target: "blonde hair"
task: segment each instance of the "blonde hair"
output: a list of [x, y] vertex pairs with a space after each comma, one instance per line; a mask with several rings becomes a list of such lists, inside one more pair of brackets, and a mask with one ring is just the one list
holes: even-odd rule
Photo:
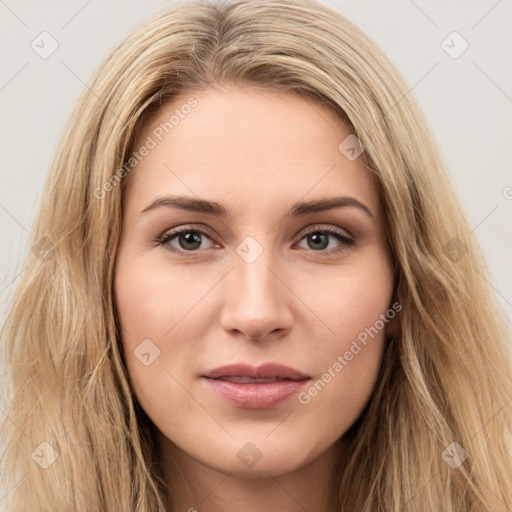
[[[321, 101], [339, 115], [364, 144], [363, 162], [378, 179], [389, 240], [397, 271], [396, 300], [402, 305], [397, 332], [389, 343], [375, 391], [363, 414], [345, 435], [350, 442], [348, 463], [339, 477], [339, 506], [341, 511], [503, 511], [512, 509], [510, 439], [512, 386], [508, 328], [486, 282], [484, 262], [454, 194], [432, 135], [405, 81], [378, 47], [344, 16], [312, 0], [240, 0], [215, 4], [193, 0], [175, 4], [143, 23], [108, 56], [79, 100], [52, 163], [30, 243], [30, 251], [3, 330], [3, 365], [11, 374], [4, 387], [5, 416], [2, 421], [4, 450], [1, 467], [8, 511], [165, 511], [168, 506], [164, 479], [149, 420], [134, 398], [123, 359], [113, 291], [113, 266], [120, 232], [123, 179], [117, 172], [125, 164], [144, 119], [178, 94], [229, 84], [290, 91]], [[117, 175], [121, 186], [104, 187]], [[454, 468], [447, 462], [458, 459], [461, 464]]]

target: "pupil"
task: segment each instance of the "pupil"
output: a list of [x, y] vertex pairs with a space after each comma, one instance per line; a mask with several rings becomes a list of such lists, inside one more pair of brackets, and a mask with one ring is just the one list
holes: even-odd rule
[[[328, 246], [328, 237], [324, 234], [312, 234], [310, 236], [313, 241], [313, 244], [320, 242], [320, 245], [322, 245], [322, 247], [311, 247], [314, 248], [319, 248], [323, 249]], [[319, 239], [323, 239], [324, 240], [319, 240]], [[326, 242], [327, 243], [322, 243], [322, 242]]]
[[[200, 234], [196, 232], [188, 232], [186, 233], [181, 235], [180, 238], [180, 243], [184, 249], [193, 250], [191, 249], [196, 249], [200, 246], [201, 242], [200, 238]], [[192, 247], [187, 247], [187, 244], [193, 244], [191, 245], [197, 244], [196, 246]]]

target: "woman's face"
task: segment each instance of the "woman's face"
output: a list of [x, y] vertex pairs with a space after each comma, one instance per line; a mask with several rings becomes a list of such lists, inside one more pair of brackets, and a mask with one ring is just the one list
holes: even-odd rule
[[115, 268], [115, 293], [125, 359], [136, 398], [158, 430], [164, 451], [186, 454], [202, 465], [237, 474], [285, 474], [338, 449], [336, 443], [360, 415], [374, 388], [382, 359], [393, 289], [393, 271], [385, 235], [377, 185], [358, 157], [357, 141], [332, 112], [320, 103], [286, 92], [264, 92], [251, 88], [183, 94], [146, 123], [134, 147], [142, 161], [130, 173], [125, 191], [122, 232]]

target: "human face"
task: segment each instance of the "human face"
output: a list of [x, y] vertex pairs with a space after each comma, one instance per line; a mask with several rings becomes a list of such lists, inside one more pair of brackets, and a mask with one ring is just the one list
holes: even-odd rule
[[[126, 182], [122, 231], [115, 267], [115, 294], [125, 360], [135, 396], [166, 442], [205, 466], [234, 474], [283, 474], [296, 470], [328, 452], [360, 415], [374, 388], [385, 348], [387, 322], [363, 344], [361, 334], [376, 325], [392, 304], [393, 272], [385, 233], [377, 184], [360, 159], [349, 159], [338, 147], [351, 133], [325, 105], [292, 93], [232, 88], [219, 91], [211, 89], [177, 97], [144, 125], [135, 145], [139, 149], [170, 116], [178, 109], [180, 121], [140, 162]], [[254, 367], [273, 362], [298, 370], [309, 380], [272, 384], [228, 384], [203, 377], [220, 366], [243, 363]], [[176, 195], [220, 203], [227, 215], [182, 208], [154, 200]], [[344, 196], [343, 206], [288, 216], [295, 203]], [[191, 96], [198, 102], [193, 109], [181, 109]], [[169, 234], [175, 228], [183, 229], [182, 236]], [[332, 229], [341, 237], [324, 232]]]

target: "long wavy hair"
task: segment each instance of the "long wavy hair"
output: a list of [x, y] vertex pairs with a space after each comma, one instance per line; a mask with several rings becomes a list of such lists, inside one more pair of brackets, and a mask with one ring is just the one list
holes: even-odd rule
[[294, 92], [331, 108], [365, 146], [361, 160], [378, 180], [384, 209], [386, 228], [397, 274], [395, 298], [402, 306], [396, 332], [389, 342], [377, 384], [365, 411], [346, 434], [349, 443], [348, 463], [338, 477], [340, 512], [497, 511], [512, 511], [512, 467], [510, 441], [512, 385], [509, 329], [485, 278], [485, 263], [455, 196], [430, 130], [405, 80], [374, 42], [341, 14], [313, 0], [241, 0], [222, 2], [191, 0], [169, 6], [136, 28], [107, 57], [78, 101], [53, 159], [26, 257], [26, 267], [15, 290], [2, 334], [4, 368], [1, 472], [4, 497], [1, 505], [11, 512], [43, 511], [164, 512], [169, 506], [152, 424], [134, 398], [123, 357], [113, 289], [114, 261], [121, 228], [122, 193], [126, 179], [120, 171], [130, 157], [136, 135], [145, 119], [178, 94], [226, 85]]

